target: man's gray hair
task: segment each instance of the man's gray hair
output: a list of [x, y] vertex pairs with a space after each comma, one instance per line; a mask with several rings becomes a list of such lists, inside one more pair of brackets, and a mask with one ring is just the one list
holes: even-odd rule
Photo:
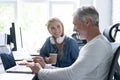
[[80, 21], [84, 21], [86, 18], [90, 18], [93, 24], [97, 26], [99, 25], [99, 14], [96, 9], [92, 6], [86, 6], [88, 7], [83, 6], [83, 7], [77, 9], [77, 10], [74, 14], [74, 16], [77, 16]]

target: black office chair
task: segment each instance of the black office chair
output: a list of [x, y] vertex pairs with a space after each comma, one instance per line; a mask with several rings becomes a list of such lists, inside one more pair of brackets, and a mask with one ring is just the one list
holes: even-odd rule
[[120, 25], [120, 23], [117, 23], [109, 27], [105, 28], [104, 32], [103, 30], [103, 35], [107, 37], [107, 39], [111, 42], [115, 42], [115, 39], [118, 31], [120, 31], [120, 27], [119, 29]]
[[73, 36], [71, 37], [77, 41], [78, 46], [82, 46], [86, 44], [87, 42], [84, 38], [84, 40], [79, 39], [78, 37], [79, 37], [78, 33], [74, 33], [70, 36]]
[[120, 45], [115, 52], [114, 55], [110, 68], [109, 74], [108, 75], [108, 79], [106, 80], [120, 80], [120, 63], [119, 65], [118, 60], [120, 57]]

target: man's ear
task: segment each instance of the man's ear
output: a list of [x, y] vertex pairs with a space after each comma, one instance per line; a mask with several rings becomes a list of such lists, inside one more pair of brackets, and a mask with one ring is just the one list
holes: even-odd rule
[[92, 24], [92, 22], [90, 18], [86, 18], [85, 22], [87, 26], [88, 26]]

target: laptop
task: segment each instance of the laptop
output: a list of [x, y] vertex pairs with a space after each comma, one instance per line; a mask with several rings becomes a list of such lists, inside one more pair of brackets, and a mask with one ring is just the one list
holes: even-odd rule
[[[30, 68], [27, 67], [24, 65], [24, 67], [23, 66], [22, 67], [20, 66], [20, 67], [16, 67], [16, 70], [13, 71], [11, 70], [10, 71], [6, 71], [3, 65], [3, 61], [1, 60], [1, 56], [0, 56], [0, 80], [33, 80], [34, 74], [31, 74], [31, 71]], [[19, 69], [21, 69], [21, 71], [18, 71]], [[26, 73], [30, 73], [30, 74], [26, 74]], [[27, 69], [26, 71], [25, 69]], [[25, 73], [24, 75], [23, 73]], [[9, 68], [12, 69], [12, 68]], [[15, 67], [14, 68], [15, 69]], [[21, 68], [22, 68], [22, 69]], [[24, 69], [23, 69], [24, 68]], [[18, 71], [18, 72], [17, 71]]]
[[1, 55], [0, 57], [0, 74], [5, 72], [5, 70], [1, 59]]
[[31, 69], [28, 67], [25, 66], [27, 65], [17, 65], [15, 66], [14, 66], [6, 70], [7, 73], [23, 73], [32, 74], [33, 73]]
[[[0, 56], [0, 63], [1, 65], [0, 65], [1, 68], [0, 68], [1, 71], [3, 69], [3, 71], [8, 73], [27, 73], [27, 74], [32, 74], [33, 73], [32, 70], [28, 67], [26, 65], [19, 65], [19, 64], [16, 64], [15, 60], [10, 58], [8, 59], [9, 56], [6, 55], [4, 55], [4, 59], [3, 59], [3, 56]], [[15, 65], [12, 65], [10, 68], [7, 68], [7, 69], [5, 67], [6, 64], [3, 64], [3, 61], [6, 62], [7, 61], [7, 64], [14, 62], [15, 63]], [[7, 57], [5, 57], [5, 56], [7, 56]], [[15, 57], [13, 56], [13, 58]], [[12, 60], [11, 62], [10, 60]], [[9, 66], [8, 64], [7, 66]], [[6, 58], [6, 59], [5, 58]], [[3, 60], [2, 59], [3, 59]], [[6, 60], [6, 61], [5, 61]], [[3, 68], [4, 68], [4, 69]]]

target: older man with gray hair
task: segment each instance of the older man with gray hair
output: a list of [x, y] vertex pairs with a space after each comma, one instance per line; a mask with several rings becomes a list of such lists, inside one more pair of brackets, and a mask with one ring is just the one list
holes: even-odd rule
[[107, 78], [108, 73], [110, 64], [112, 59], [113, 54], [111, 45], [110, 44], [100, 32], [99, 27], [99, 15], [96, 9], [92, 6], [85, 6], [80, 8], [79, 7], [75, 13], [74, 13], [73, 17], [74, 31], [75, 31], [79, 34], [80, 38], [83, 38], [87, 40], [87, 44], [82, 47], [79, 53], [79, 55], [77, 59], [71, 66], [64, 68], [56, 68], [52, 66], [46, 65], [42, 58], [36, 59], [36, 63], [26, 65], [31, 68], [34, 73], [38, 74], [39, 79], [42, 80], [106, 80]]

